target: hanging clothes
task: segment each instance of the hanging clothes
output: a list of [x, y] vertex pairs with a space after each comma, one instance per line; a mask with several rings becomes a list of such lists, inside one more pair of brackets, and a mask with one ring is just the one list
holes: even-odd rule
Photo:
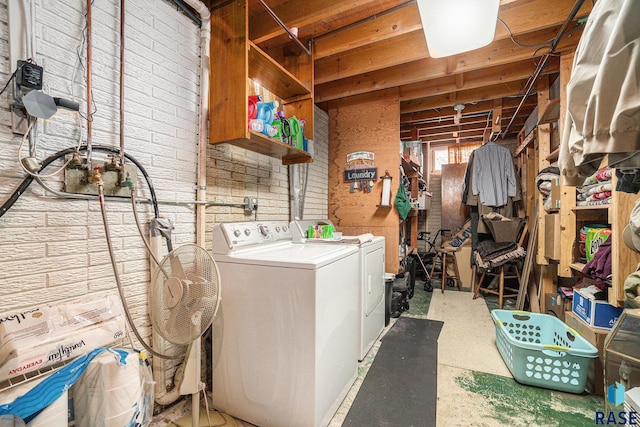
[[[480, 148], [475, 150], [470, 154], [465, 173], [463, 184], [462, 202], [470, 207], [471, 228], [472, 236], [472, 248], [471, 263], [475, 265], [475, 258], [474, 253], [482, 240], [490, 238], [489, 235], [482, 238], [478, 234], [488, 235], [491, 232], [480, 216], [495, 212], [509, 218], [513, 218], [517, 216], [517, 210], [513, 203], [521, 200], [521, 194], [519, 185], [511, 157], [510, 151], [506, 148], [499, 146], [497, 147], [504, 148], [508, 154], [508, 163], [502, 167], [507, 171], [506, 175], [513, 174], [515, 182], [515, 196], [508, 196], [505, 204], [501, 206], [487, 206], [479, 203], [480, 196], [473, 193], [474, 171], [476, 163], [476, 154]], [[498, 146], [493, 141], [491, 144]], [[501, 149], [499, 153], [504, 153]]]
[[570, 80], [567, 85], [567, 112], [558, 162], [562, 174], [570, 185], [576, 185], [598, 168], [604, 155], [609, 154], [609, 165], [620, 167], [640, 167], [640, 159], [640, 78], [640, 2], [636, 0], [609, 0], [597, 2], [590, 14], [576, 51]]
[[477, 149], [473, 152], [473, 164], [471, 180], [471, 186], [472, 194], [479, 196], [480, 205], [495, 207], [503, 206], [507, 204], [508, 198], [516, 196], [517, 190], [517, 186], [514, 167], [510, 150], [492, 141], [489, 141], [481, 147]]

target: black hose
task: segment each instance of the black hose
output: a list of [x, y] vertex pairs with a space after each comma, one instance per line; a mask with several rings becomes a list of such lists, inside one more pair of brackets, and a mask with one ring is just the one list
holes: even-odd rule
[[[29, 174], [21, 183], [8, 199], [0, 208], [0, 218], [15, 204], [18, 199], [27, 189], [35, 177]], [[159, 210], [155, 191], [151, 179], [145, 169], [136, 159], [125, 153], [125, 158], [133, 162], [143, 175], [148, 186], [154, 211], [155, 218], [160, 218]], [[43, 170], [50, 164], [56, 160], [66, 155], [71, 154], [77, 151], [87, 151], [87, 146], [85, 145], [78, 148], [74, 147], [65, 149], [58, 152], [45, 159], [42, 163], [41, 171]], [[109, 146], [97, 145], [92, 145], [92, 150], [100, 151], [118, 154], [120, 153], [119, 148], [114, 148]]]

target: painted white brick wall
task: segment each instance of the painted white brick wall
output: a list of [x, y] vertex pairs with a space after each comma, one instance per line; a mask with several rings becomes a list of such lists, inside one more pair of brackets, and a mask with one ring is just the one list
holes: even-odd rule
[[[193, 201], [197, 162], [199, 82], [199, 28], [170, 2], [163, 0], [131, 0], [126, 3], [125, 141], [127, 153], [139, 161], [149, 173], [160, 201]], [[98, 200], [69, 200], [47, 195], [34, 183], [0, 220], [0, 310], [4, 313], [23, 308], [103, 290], [116, 290], [115, 281], [108, 254]], [[70, 99], [72, 86], [82, 111], [86, 116], [86, 91], [83, 68], [79, 68], [75, 82], [71, 82], [77, 49], [81, 42], [84, 23], [84, 3], [70, 0], [38, 0], [36, 4], [36, 61], [44, 67], [45, 90], [52, 95]], [[93, 30], [93, 95], [96, 109], [93, 122], [93, 143], [119, 147], [119, 1], [95, 2], [92, 10]], [[118, 270], [136, 322], [146, 339], [151, 333], [146, 304], [150, 274], [148, 259], [134, 222], [129, 199], [124, 203], [108, 200], [107, 205], [108, 217]], [[11, 134], [8, 92], [0, 97], [0, 202], [4, 203], [25, 176], [17, 163], [17, 151], [21, 137]], [[73, 114], [62, 110], [37, 128], [38, 159], [42, 160], [55, 152], [76, 145], [79, 131]], [[160, 212], [175, 224], [174, 246], [195, 241], [195, 216], [193, 208], [160, 203]], [[0, 83], [5, 83], [16, 66], [8, 61], [7, 0], [0, 0]], [[139, 216], [145, 221], [154, 215], [149, 204], [138, 205]], [[140, 173], [138, 198], [147, 198], [150, 194]], [[54, 189], [62, 190], [62, 177], [46, 179]], [[104, 159], [106, 154], [94, 152], [94, 159]], [[86, 120], [81, 124], [86, 137]], [[58, 162], [44, 171], [53, 171]], [[80, 50], [84, 62], [85, 50]]]
[[[199, 73], [199, 28], [166, 0], [131, 0], [126, 3], [125, 143], [127, 152], [142, 164], [152, 179], [160, 205], [160, 213], [174, 223], [174, 247], [195, 241], [195, 214], [192, 207], [161, 203], [194, 200], [196, 179]], [[34, 182], [8, 212], [0, 219], [0, 314], [98, 291], [115, 290], [116, 285], [107, 250], [98, 200], [72, 200], [53, 197]], [[289, 171], [280, 160], [222, 143], [207, 148], [207, 200], [242, 202], [245, 196], [257, 196], [259, 201], [258, 220], [289, 220]], [[71, 89], [86, 116], [86, 91], [83, 68], [78, 68], [75, 82], [71, 81], [77, 49], [81, 42], [84, 23], [84, 3], [70, 0], [35, 0], [36, 4], [36, 61], [45, 68], [45, 88], [51, 95], [71, 99]], [[96, 109], [93, 122], [93, 143], [118, 148], [119, 142], [119, 1], [94, 2], [93, 13], [93, 95]], [[150, 276], [149, 261], [135, 226], [128, 198], [125, 203], [109, 200], [107, 204], [108, 217], [117, 266], [135, 322], [144, 338], [149, 341], [151, 330], [146, 301]], [[301, 180], [305, 177], [305, 167], [309, 168], [304, 217], [312, 219], [326, 218], [328, 214], [328, 114], [315, 108], [315, 162], [301, 166]], [[0, 203], [4, 203], [25, 176], [17, 164], [17, 151], [21, 138], [12, 134], [8, 92], [0, 96]], [[76, 145], [80, 131], [73, 114], [62, 110], [38, 128], [38, 156], [40, 160], [58, 151]], [[211, 250], [211, 230], [215, 222], [255, 219], [238, 207], [209, 207], [206, 211], [206, 249]], [[8, 60], [7, 0], [0, 0], [0, 84], [4, 84], [15, 68]], [[145, 222], [154, 216], [148, 203], [137, 206], [140, 218]], [[150, 197], [146, 184], [139, 173], [138, 198]], [[63, 188], [62, 176], [46, 179], [57, 191]], [[45, 172], [52, 172], [62, 162], [55, 162]], [[94, 152], [95, 159], [105, 159], [105, 154]], [[83, 138], [86, 138], [86, 122], [82, 120]]]
[[[291, 220], [289, 194], [289, 173], [288, 166], [283, 166], [281, 160], [227, 144], [218, 144], [209, 147], [207, 155], [207, 200], [242, 203], [247, 196], [258, 196], [258, 210], [257, 215], [246, 214], [243, 209], [221, 206], [212, 206], [207, 208], [206, 225], [206, 247], [211, 249], [211, 234], [214, 224], [221, 222], [254, 220], [282, 220], [286, 221]], [[307, 167], [309, 168], [307, 194], [304, 204], [304, 218], [309, 219], [322, 219], [328, 217], [328, 114], [316, 106], [314, 114], [314, 162], [300, 165], [300, 179], [303, 186]], [[211, 127], [215, 130], [217, 123], [211, 122]]]

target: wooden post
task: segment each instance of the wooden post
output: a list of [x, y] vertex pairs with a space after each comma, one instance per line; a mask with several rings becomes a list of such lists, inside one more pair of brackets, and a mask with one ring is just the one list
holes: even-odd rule
[[[576, 236], [576, 217], [574, 209], [576, 201], [576, 191], [575, 187], [566, 187], [562, 179], [561, 183], [560, 216], [560, 227], [561, 231], [560, 240], [561, 249], [560, 256], [560, 261], [558, 269], [558, 275], [562, 277], [572, 277], [573, 273], [570, 266], [573, 260], [573, 247]], [[574, 58], [574, 53], [572, 52], [561, 56], [560, 61], [560, 104], [559, 127], [560, 136], [562, 134], [566, 120], [567, 102], [567, 87], [571, 74], [572, 66]]]
[[[550, 153], [551, 133], [551, 123], [538, 124], [537, 143], [537, 170], [538, 172], [550, 165], [550, 161], [546, 159]], [[544, 257], [545, 239], [545, 212], [543, 208], [543, 201], [542, 196], [538, 191], [537, 196], [539, 201], [538, 220], [539, 227], [537, 252], [536, 261], [538, 265], [548, 265], [549, 261]], [[549, 103], [549, 79], [547, 77], [540, 79], [537, 85], [538, 107], [538, 120], [542, 119], [544, 113]]]

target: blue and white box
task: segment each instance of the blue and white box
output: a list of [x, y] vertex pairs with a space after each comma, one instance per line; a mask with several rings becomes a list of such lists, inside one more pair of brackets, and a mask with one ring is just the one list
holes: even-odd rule
[[612, 305], [605, 301], [597, 300], [590, 298], [586, 293], [581, 293], [579, 289], [573, 291], [573, 303], [572, 310], [575, 315], [591, 327], [610, 329], [613, 327], [622, 313], [623, 309]]

